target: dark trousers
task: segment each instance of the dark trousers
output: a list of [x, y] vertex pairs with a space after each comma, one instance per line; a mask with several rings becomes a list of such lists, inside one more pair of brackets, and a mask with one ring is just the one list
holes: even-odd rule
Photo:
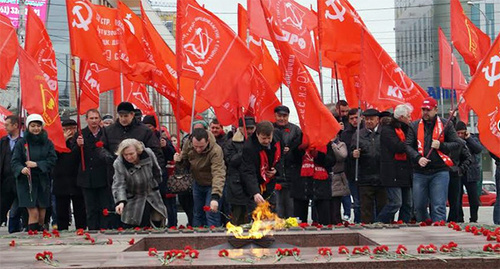
[[335, 225], [342, 222], [341, 215], [341, 206], [343, 198], [344, 197], [337, 196], [339, 197], [331, 197], [333, 198], [329, 201], [330, 205], [330, 223], [328, 224], [332, 224]]
[[0, 197], [0, 224], [4, 223], [2, 222], [7, 222], [7, 213], [10, 209], [14, 202], [14, 201], [17, 197], [17, 193], [11, 190], [5, 190], [2, 187], [2, 191]]
[[449, 222], [453, 221], [454, 222], [458, 222], [459, 220], [459, 215], [460, 209], [462, 206], [460, 202], [461, 201], [460, 197], [462, 192], [461, 190], [462, 186], [461, 180], [458, 174], [454, 172], [450, 172], [450, 178], [448, 188], [448, 194], [449, 210], [448, 217], [447, 221]]
[[16, 197], [10, 209], [9, 214], [8, 229], [9, 233], [14, 233], [22, 231], [27, 227], [28, 221], [28, 213], [26, 208], [19, 208], [18, 205], [18, 201]]
[[177, 221], [178, 223], [177, 214], [176, 195], [175, 197], [167, 198], [164, 195], [163, 197], [163, 202], [166, 207], [167, 211], [167, 227], [177, 227]]
[[307, 200], [293, 199], [293, 202], [294, 216], [298, 218], [303, 222], [301, 223], [307, 223], [308, 221], [308, 214], [309, 204], [310, 200]]
[[232, 224], [237, 226], [248, 223], [248, 217], [247, 219], [248, 213], [248, 207], [245, 205], [241, 205], [231, 204], [231, 220], [230, 220]]
[[193, 215], [194, 201], [192, 191], [186, 191], [188, 192], [180, 193], [178, 195], [179, 203], [181, 206], [184, 212], [186, 213], [188, 220], [187, 226], [193, 225]]
[[85, 205], [83, 196], [72, 195], [68, 195], [62, 196], [56, 195], [56, 202], [57, 224], [59, 230], [68, 230], [71, 216], [70, 213], [70, 204], [72, 201], [73, 207], [73, 212], [75, 220], [75, 225], [76, 229], [86, 229], [86, 218]]
[[[330, 224], [330, 200], [315, 200], [313, 201], [315, 209], [317, 213], [317, 218], [316, 220], [319, 224], [326, 225]], [[309, 202], [310, 200], [293, 199], [294, 203], [293, 205], [294, 211], [294, 216], [297, 217], [304, 223], [308, 222], [308, 218]]]
[[102, 215], [103, 209], [107, 209], [110, 211], [115, 211], [114, 203], [111, 191], [109, 187], [102, 187], [100, 188], [82, 188], [83, 195], [85, 203], [86, 212], [87, 224], [89, 230], [94, 230], [116, 228], [118, 227], [119, 220], [119, 216], [115, 214], [110, 214], [107, 216]]
[[376, 214], [380, 213], [387, 201], [387, 196], [386, 191], [384, 187], [372, 186], [359, 186], [359, 191], [361, 210], [361, 221], [366, 224], [371, 223], [375, 220], [376, 216], [374, 216], [374, 207], [376, 210]]
[[[470, 217], [469, 222], [477, 222], [478, 218], [478, 211], [480, 204], [480, 198], [478, 194], [477, 187], [477, 182], [462, 182], [463, 186], [465, 186], [465, 187], [467, 191], [469, 203]], [[460, 222], [464, 222], [464, 216], [463, 209], [464, 208], [460, 207], [459, 216], [459, 220]], [[462, 187], [460, 197], [460, 203], [462, 206], [463, 189]]]

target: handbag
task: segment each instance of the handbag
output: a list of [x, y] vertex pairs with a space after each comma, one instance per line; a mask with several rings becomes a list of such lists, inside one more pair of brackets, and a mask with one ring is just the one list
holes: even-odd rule
[[176, 168], [173, 174], [168, 178], [167, 182], [167, 186], [170, 192], [175, 194], [184, 192], [189, 191], [192, 187], [192, 183], [193, 181], [192, 176], [188, 169], [184, 169]]

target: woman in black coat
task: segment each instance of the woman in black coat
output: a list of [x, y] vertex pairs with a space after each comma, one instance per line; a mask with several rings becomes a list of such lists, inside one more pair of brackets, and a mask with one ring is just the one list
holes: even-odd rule
[[28, 230], [41, 230], [45, 219], [46, 208], [50, 207], [50, 174], [56, 162], [57, 158], [53, 143], [48, 138], [47, 132], [43, 129], [44, 123], [43, 117], [37, 114], [32, 114], [27, 117], [26, 125], [27, 129], [22, 137], [15, 145], [11, 162], [14, 175], [16, 179], [16, 185], [19, 203], [19, 207], [27, 207], [29, 216], [28, 223]]

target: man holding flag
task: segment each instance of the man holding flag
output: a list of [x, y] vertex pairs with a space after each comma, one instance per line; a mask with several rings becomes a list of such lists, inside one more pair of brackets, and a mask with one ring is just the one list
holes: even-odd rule
[[453, 166], [453, 162], [448, 155], [454, 149], [460, 146], [460, 141], [452, 124], [448, 124], [448, 120], [442, 118], [437, 115], [438, 111], [438, 105], [435, 99], [428, 97], [423, 102], [421, 107], [422, 111], [422, 118], [410, 124], [406, 145], [408, 156], [414, 167], [413, 180], [413, 194], [416, 217], [416, 221], [425, 221], [430, 218], [427, 209], [429, 199], [431, 207], [431, 218], [433, 222], [442, 220], [446, 221], [446, 201], [448, 196], [449, 174], [450, 167]]

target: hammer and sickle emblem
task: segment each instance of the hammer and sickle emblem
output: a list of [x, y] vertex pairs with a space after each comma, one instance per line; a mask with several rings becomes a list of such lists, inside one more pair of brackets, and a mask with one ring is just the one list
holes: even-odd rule
[[[91, 22], [93, 15], [93, 14], [92, 10], [88, 4], [82, 1], [76, 1], [76, 5], [74, 6], [72, 10], [72, 14], [76, 16], [76, 19], [73, 19], [72, 24], [72, 26], [87, 31], [89, 30], [89, 25]], [[81, 12], [84, 8], [84, 6], [88, 13], [88, 17], [86, 18], [85, 19]]]
[[[332, 8], [334, 12], [333, 14], [327, 9], [325, 13], [325, 17], [328, 19], [334, 20], [338, 20], [341, 22], [345, 21], [344, 20], [344, 16], [346, 12], [346, 8], [339, 3], [338, 2], [338, 0], [328, 0], [324, 3], [326, 3], [326, 5]], [[337, 6], [336, 2], [337, 3], [339, 4]]]
[[494, 56], [490, 58], [491, 69], [490, 71], [490, 66], [487, 66], [482, 69], [483, 74], [484, 72], [485, 78], [485, 79], [489, 81], [488, 86], [491, 87], [495, 84], [496, 81], [500, 79], [500, 73], [497, 73], [496, 70], [496, 66], [499, 61], [500, 63], [500, 57], [497, 55]]

